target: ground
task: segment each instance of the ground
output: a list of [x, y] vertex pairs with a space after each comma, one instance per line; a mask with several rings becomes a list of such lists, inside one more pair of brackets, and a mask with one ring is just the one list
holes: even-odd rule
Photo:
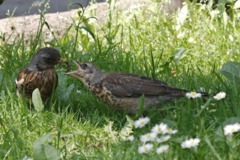
[[[27, 41], [30, 36], [31, 35], [36, 33], [40, 18], [39, 13], [39, 9], [43, 11], [44, 9], [44, 5], [37, 6], [41, 3], [37, 1], [26, 0], [24, 4], [19, 1], [21, 0], [14, 0], [10, 2], [5, 0], [1, 6], [0, 4], [0, 18], [4, 18], [0, 20], [0, 36], [6, 40], [7, 39], [10, 43], [15, 40], [15, 38], [24, 33]], [[59, 4], [59, 0], [51, 0], [49, 4], [50, 4], [50, 8], [46, 10], [45, 18], [47, 22], [50, 26], [52, 30], [50, 31], [46, 26], [44, 29], [44, 33], [47, 39], [50, 36], [52, 31], [56, 33], [60, 36], [63, 34], [66, 29], [73, 21], [74, 15], [76, 18], [78, 7], [74, 9], [69, 9], [68, 1], [64, 1]], [[106, 21], [108, 4], [105, 2], [101, 3], [97, 3], [93, 8], [97, 9], [96, 10], [96, 16], [100, 24]], [[116, 6], [120, 9], [128, 9], [139, 3], [145, 5], [149, 4], [149, 0], [117, 0]], [[173, 0], [165, 7], [172, 11], [181, 6], [181, 0]], [[80, 3], [88, 9], [89, 8], [87, 5], [89, 2], [89, 0], [83, 0], [79, 1], [71, 1]], [[16, 5], [17, 8], [13, 16], [6, 17], [7, 8], [11, 9], [10, 10], [10, 16], [14, 9]], [[96, 2], [100, 2], [103, 0], [99, 0]], [[7, 38], [11, 35], [10, 39]], [[55, 2], [58, 1], [58, 3]]]

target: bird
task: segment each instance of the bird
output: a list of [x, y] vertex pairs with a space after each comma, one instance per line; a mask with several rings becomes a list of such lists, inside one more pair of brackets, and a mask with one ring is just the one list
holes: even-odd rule
[[33, 91], [37, 88], [39, 89], [41, 96], [42, 100], [45, 101], [51, 96], [53, 92], [56, 88], [58, 83], [58, 76], [55, 70], [55, 65], [60, 64], [66, 64], [69, 68], [69, 66], [68, 62], [62, 59], [61, 59], [59, 51], [57, 49], [50, 47], [46, 47], [39, 49], [33, 56], [28, 66], [25, 68], [19, 71], [16, 80], [15, 80], [17, 92], [17, 96], [20, 97], [25, 97], [29, 100], [32, 96]]
[[[143, 110], [146, 111], [150, 107], [156, 108], [166, 103], [180, 98], [185, 96], [188, 91], [184, 89], [175, 88], [171, 86], [166, 83], [156, 79], [151, 78], [130, 73], [120, 72], [103, 72], [92, 63], [90, 62], [73, 62], [77, 65], [77, 70], [65, 73], [70, 76], [74, 77], [78, 79], [96, 96], [113, 108], [120, 111], [124, 111], [128, 113], [134, 114], [138, 113], [139, 107], [139, 101], [142, 96], [144, 96], [144, 101]], [[203, 93], [203, 96], [207, 96], [207, 93]]]

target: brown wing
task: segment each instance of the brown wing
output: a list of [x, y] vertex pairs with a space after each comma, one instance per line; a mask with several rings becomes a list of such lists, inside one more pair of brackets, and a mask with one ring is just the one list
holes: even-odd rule
[[51, 95], [53, 91], [56, 87], [58, 82], [58, 78], [56, 72], [52, 69], [47, 70], [43, 71], [30, 71], [27, 69], [26, 69], [19, 72], [16, 82], [17, 89], [20, 94], [22, 94], [28, 98], [31, 98], [32, 92], [35, 90], [33, 89], [39, 88], [41, 95], [44, 100], [51, 96]]
[[124, 73], [110, 73], [103, 79], [102, 83], [103, 87], [105, 87], [109, 90], [110, 90], [113, 95], [120, 97], [138, 97], [142, 95], [149, 96], [165, 96], [169, 95], [179, 97], [183, 96], [183, 94], [187, 91], [185, 90], [172, 87], [165, 83], [158, 80], [132, 74]]

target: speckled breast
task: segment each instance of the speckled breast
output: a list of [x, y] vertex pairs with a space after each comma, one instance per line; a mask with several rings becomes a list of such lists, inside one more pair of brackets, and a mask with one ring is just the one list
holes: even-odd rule
[[114, 94], [113, 96], [111, 92], [100, 84], [96, 84], [94, 85], [89, 85], [89, 87], [92, 93], [102, 100], [107, 103], [112, 107], [114, 107], [114, 108], [119, 110], [120, 109], [121, 111], [121, 108], [119, 108], [121, 103], [121, 99], [114, 96]]

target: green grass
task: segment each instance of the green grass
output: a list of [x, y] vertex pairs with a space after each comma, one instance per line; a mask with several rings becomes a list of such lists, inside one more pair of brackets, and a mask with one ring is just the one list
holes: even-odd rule
[[[226, 19], [225, 13], [221, 11], [218, 15], [212, 16], [213, 11], [208, 7], [202, 7], [195, 4], [189, 4], [187, 17], [180, 26], [180, 30], [176, 28], [179, 24], [177, 17], [179, 12], [168, 14], [162, 11], [157, 3], [151, 1], [151, 5], [133, 10], [119, 10], [109, 7], [107, 23], [99, 26], [97, 21], [90, 23], [94, 18], [90, 15], [81, 11], [72, 24], [62, 37], [55, 37], [51, 42], [45, 42], [43, 38], [42, 26], [48, 25], [42, 13], [37, 35], [26, 44], [23, 34], [11, 44], [6, 41], [0, 40], [0, 140], [0, 159], [21, 159], [28, 157], [47, 159], [53, 159], [59, 156], [63, 159], [184, 159], [239, 159], [239, 134], [235, 134], [232, 138], [225, 137], [222, 130], [224, 125], [235, 122], [240, 122], [239, 84], [228, 80], [218, 72], [223, 64], [229, 61], [239, 61], [240, 28], [237, 13], [234, 12], [232, 19]], [[183, 88], [193, 91], [200, 91], [202, 88], [211, 95], [223, 91], [227, 93], [227, 97], [219, 102], [213, 99], [196, 99], [190, 100], [186, 98], [163, 106], [156, 111], [150, 111], [147, 115], [151, 120], [149, 124], [142, 129], [135, 129], [129, 128], [129, 132], [133, 131], [135, 138], [133, 142], [125, 141], [121, 139], [122, 134], [121, 130], [127, 128], [127, 114], [115, 111], [95, 97], [85, 88], [81, 82], [64, 74], [64, 67], [57, 67], [59, 78], [59, 85], [54, 96], [54, 102], [46, 109], [40, 112], [28, 108], [26, 102], [17, 98], [14, 82], [18, 71], [27, 64], [36, 50], [45, 46], [51, 46], [60, 50], [62, 57], [68, 60], [91, 61], [105, 71], [120, 71], [134, 73], [160, 79], [176, 87]], [[169, 152], [157, 155], [155, 150], [160, 144], [154, 143], [154, 150], [147, 154], [138, 154], [138, 148], [141, 144], [139, 137], [143, 134], [149, 132], [152, 127], [160, 122], [164, 122], [178, 131], [169, 141], [164, 143], [170, 145]], [[181, 149], [181, 142], [192, 137], [197, 137], [202, 140], [196, 149]]]

